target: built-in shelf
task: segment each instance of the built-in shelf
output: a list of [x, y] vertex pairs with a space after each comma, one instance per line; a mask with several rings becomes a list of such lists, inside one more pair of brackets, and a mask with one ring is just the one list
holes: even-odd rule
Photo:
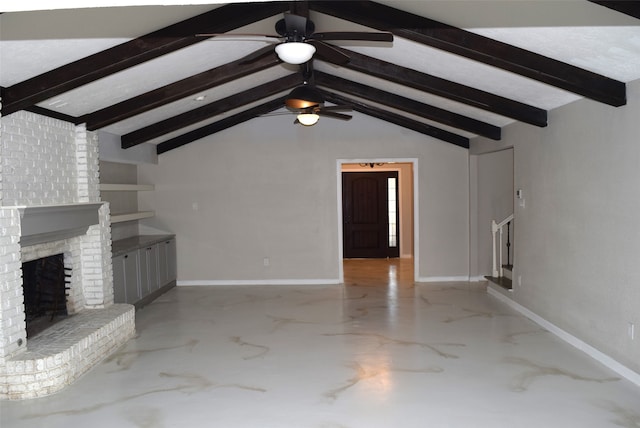
[[100, 185], [100, 190], [103, 191], [154, 191], [154, 185], [138, 184], [116, 184], [104, 183]]
[[125, 213], [119, 214], [111, 214], [111, 223], [118, 223], [122, 222], [138, 220], [155, 216], [153, 211], [144, 211], [142, 212]]

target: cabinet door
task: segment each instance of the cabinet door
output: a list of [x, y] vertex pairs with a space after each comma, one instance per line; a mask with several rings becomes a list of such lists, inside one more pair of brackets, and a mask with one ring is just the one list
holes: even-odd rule
[[150, 286], [149, 282], [148, 265], [148, 260], [149, 255], [145, 247], [138, 250], [140, 270], [140, 286], [141, 298], [153, 291]]
[[161, 286], [165, 285], [176, 279], [176, 257], [175, 238], [158, 244], [158, 256], [159, 263], [158, 268], [160, 283]]
[[176, 239], [172, 239], [165, 242], [166, 253], [167, 269], [167, 282], [173, 281], [177, 279], [177, 262], [176, 243]]
[[150, 292], [157, 290], [160, 286], [159, 282], [158, 273], [158, 245], [154, 245], [145, 248], [146, 256], [146, 266], [148, 278], [148, 287]]
[[126, 303], [126, 283], [124, 265], [124, 255], [113, 257], [112, 262], [113, 275], [114, 297], [114, 303]]
[[138, 251], [136, 250], [124, 255], [124, 266], [126, 290], [126, 303], [135, 304], [140, 298], [139, 268], [139, 262]]
[[167, 251], [166, 244], [167, 243], [163, 242], [158, 244], [158, 270], [159, 282], [161, 286], [165, 286], [168, 282], [167, 258]]

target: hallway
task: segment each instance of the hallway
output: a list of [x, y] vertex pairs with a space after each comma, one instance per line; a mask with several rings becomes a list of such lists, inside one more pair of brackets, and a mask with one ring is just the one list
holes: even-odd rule
[[571, 427], [640, 427], [640, 389], [488, 295], [482, 283], [414, 284], [411, 260], [397, 259], [387, 261], [345, 260], [345, 286], [245, 286], [177, 287], [137, 313], [137, 337], [117, 353], [62, 392], [46, 398], [16, 402], [0, 402], [0, 424], [3, 428], [132, 427], [157, 428], [176, 427], [265, 428], [500, 427], [510, 428]]

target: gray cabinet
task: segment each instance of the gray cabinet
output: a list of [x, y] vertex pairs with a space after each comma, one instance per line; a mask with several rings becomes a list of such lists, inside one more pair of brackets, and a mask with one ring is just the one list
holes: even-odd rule
[[126, 287], [124, 265], [124, 255], [120, 255], [113, 258], [112, 262], [113, 272], [114, 300], [115, 303], [124, 303], [126, 300]]
[[119, 241], [114, 241], [113, 248], [114, 302], [119, 303], [130, 303], [139, 307], [149, 302], [176, 284], [176, 243], [173, 237], [162, 239], [162, 236], [140, 236]]
[[134, 303], [139, 300], [141, 294], [140, 289], [138, 251], [131, 251], [113, 258], [112, 264], [113, 268], [114, 302], [119, 303]]
[[124, 255], [124, 264], [126, 297], [125, 302], [132, 304], [138, 301], [141, 295], [140, 289], [139, 272], [139, 260], [137, 250]]
[[141, 280], [141, 284], [143, 291], [143, 295], [151, 293], [159, 288], [158, 271], [158, 244], [147, 246], [138, 250], [141, 262], [140, 264]]
[[171, 282], [177, 280], [176, 257], [176, 243], [175, 239], [170, 239], [158, 244], [158, 262], [159, 260], [158, 268], [160, 284], [163, 285]]

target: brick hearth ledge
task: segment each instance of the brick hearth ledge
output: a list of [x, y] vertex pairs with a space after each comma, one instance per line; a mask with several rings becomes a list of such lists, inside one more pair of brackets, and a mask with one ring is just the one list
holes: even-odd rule
[[87, 309], [60, 322], [47, 329], [47, 334], [38, 336], [28, 341], [28, 351], [6, 360], [4, 365], [0, 364], [0, 399], [16, 400], [41, 397], [57, 392], [74, 381], [91, 368], [110, 355], [135, 335], [135, 308], [130, 304], [115, 304], [105, 309]]

